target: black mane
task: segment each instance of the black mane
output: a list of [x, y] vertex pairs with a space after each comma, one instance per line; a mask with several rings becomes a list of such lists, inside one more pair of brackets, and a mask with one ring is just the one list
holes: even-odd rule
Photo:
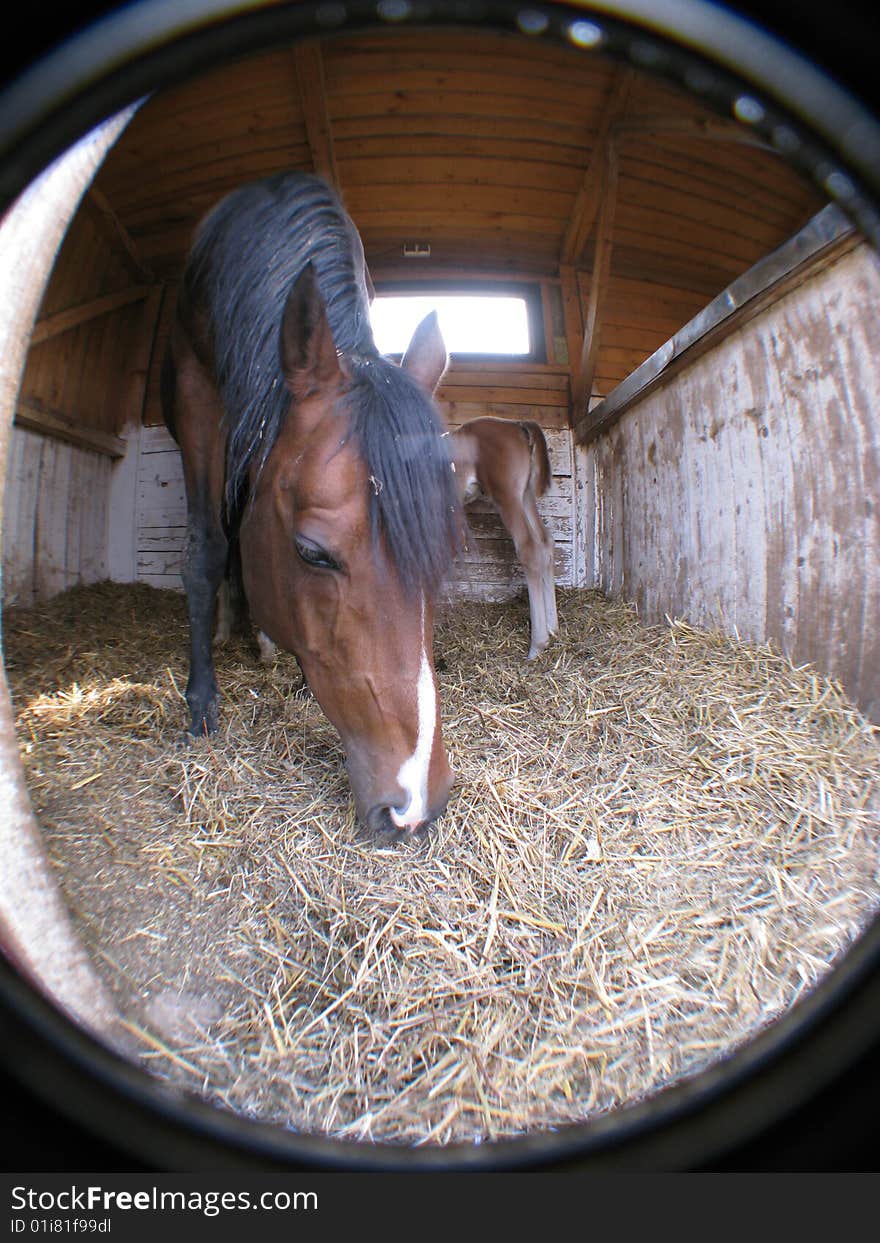
[[221, 201], [201, 224], [183, 277], [182, 304], [186, 316], [207, 325], [209, 362], [224, 408], [227, 425], [227, 508], [234, 513], [246, 494], [248, 472], [253, 462], [265, 462], [291, 409], [291, 395], [284, 382], [280, 352], [280, 328], [289, 290], [311, 262], [335, 344], [353, 378], [349, 415], [372, 482], [371, 501], [374, 538], [384, 533], [392, 559], [405, 586], [436, 594], [460, 539], [460, 508], [443, 429], [433, 402], [409, 375], [377, 353], [371, 330], [361, 242], [354, 226], [331, 189], [319, 178], [293, 171], [240, 188]]

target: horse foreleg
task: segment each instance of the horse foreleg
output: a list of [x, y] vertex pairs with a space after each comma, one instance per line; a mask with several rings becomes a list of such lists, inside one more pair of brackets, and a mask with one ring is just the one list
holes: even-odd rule
[[544, 608], [548, 632], [551, 636], [556, 634], [558, 629], [558, 617], [555, 588], [555, 577], [553, 561], [552, 547], [543, 579]]
[[217, 594], [223, 579], [227, 552], [227, 541], [220, 527], [197, 513], [189, 517], [183, 579], [186, 592], [190, 629], [190, 671], [185, 696], [191, 713], [190, 731], [195, 735], [215, 732], [218, 725], [218, 692], [212, 652], [212, 629]]
[[186, 593], [190, 627], [190, 667], [186, 698], [191, 714], [191, 732], [196, 735], [213, 732], [218, 726], [218, 692], [212, 654], [212, 629], [218, 590], [226, 572], [229, 549], [221, 518], [225, 473], [225, 436], [223, 432], [223, 410], [213, 383], [194, 352], [186, 331], [179, 323], [173, 324], [162, 374], [161, 398], [165, 422], [180, 447], [187, 499], [187, 536], [182, 577]]

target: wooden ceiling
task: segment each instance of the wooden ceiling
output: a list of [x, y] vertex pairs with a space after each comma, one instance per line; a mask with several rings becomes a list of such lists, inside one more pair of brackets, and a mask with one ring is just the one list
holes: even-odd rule
[[[524, 36], [446, 29], [336, 35], [250, 58], [157, 94], [143, 105], [98, 175], [91, 199], [109, 220], [145, 280], [177, 281], [196, 222], [224, 193], [246, 181], [289, 167], [318, 171], [336, 184], [361, 233], [373, 280], [457, 276], [533, 276], [558, 285], [602, 348], [591, 364], [593, 392], [607, 392], [733, 279], [794, 233], [825, 203], [819, 194], [738, 122], [706, 111], [695, 98], [637, 70], [577, 49], [535, 43]], [[430, 259], [405, 260], [402, 246], [413, 241], [431, 244]]]

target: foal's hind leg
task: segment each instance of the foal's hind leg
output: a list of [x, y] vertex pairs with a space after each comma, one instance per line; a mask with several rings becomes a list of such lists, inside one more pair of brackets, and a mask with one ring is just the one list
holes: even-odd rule
[[528, 592], [530, 615], [530, 643], [528, 659], [534, 659], [550, 640], [545, 607], [544, 579], [545, 575], [545, 554], [540, 533], [528, 515], [524, 498], [519, 504], [510, 503], [498, 504], [499, 513], [514, 543], [517, 556], [524, 570]]
[[524, 511], [540, 551], [539, 557], [541, 586], [545, 623], [548, 635], [553, 636], [558, 630], [558, 620], [555, 587], [554, 542], [545, 525], [538, 509], [536, 497], [529, 486], [524, 497]]

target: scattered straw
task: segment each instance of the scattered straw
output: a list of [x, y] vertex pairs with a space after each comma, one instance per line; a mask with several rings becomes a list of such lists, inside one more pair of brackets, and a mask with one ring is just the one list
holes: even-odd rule
[[171, 593], [103, 585], [69, 592], [38, 611], [9, 610], [3, 620], [23, 758], [52, 859], [85, 942], [142, 1044], [150, 1070], [235, 1111], [334, 1136], [424, 1144], [491, 1138], [587, 1118], [639, 1098], [718, 1059], [787, 1009], [829, 969], [878, 908], [878, 737], [831, 681], [776, 654], [682, 624], [645, 628], [631, 608], [590, 593], [561, 592], [559, 638], [534, 664], [526, 664], [526, 604], [462, 604], [439, 620], [437, 640], [445, 739], [459, 778], [447, 813], [425, 841], [377, 847], [355, 828], [339, 742], [286, 655], [263, 667], [243, 641], [218, 655], [223, 724], [213, 739], [183, 746], [186, 629], [182, 599]]

